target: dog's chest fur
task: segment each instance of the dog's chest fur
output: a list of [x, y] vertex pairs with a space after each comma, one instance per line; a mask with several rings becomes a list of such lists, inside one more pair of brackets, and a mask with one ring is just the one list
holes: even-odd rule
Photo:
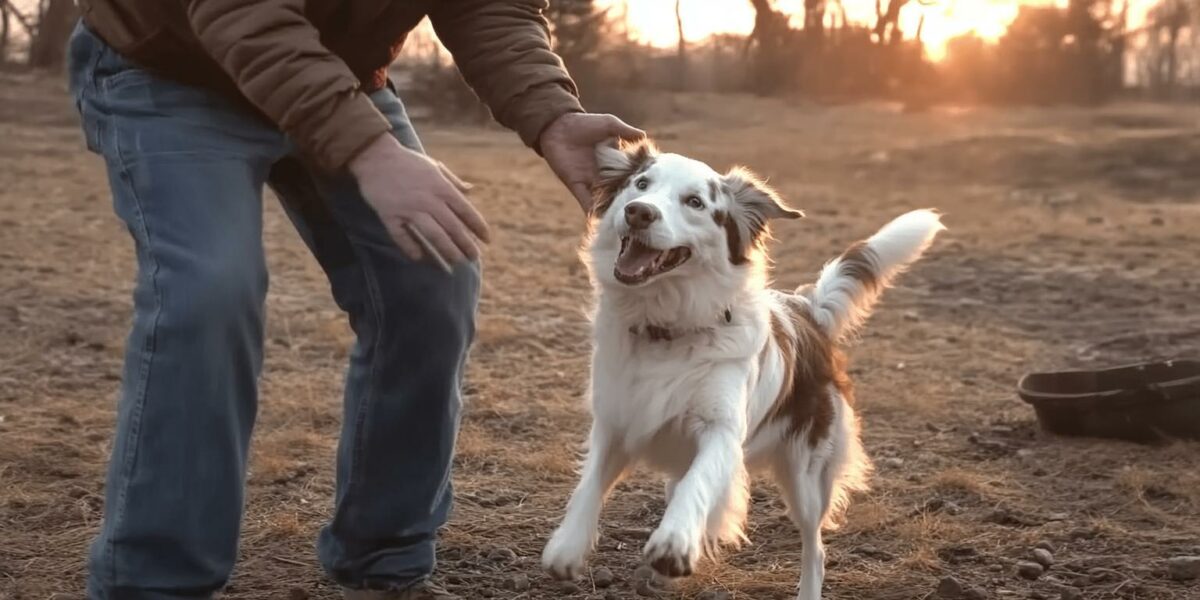
[[685, 470], [694, 453], [694, 430], [713, 421], [737, 423], [748, 448], [754, 435], [767, 418], [783, 384], [783, 359], [770, 331], [772, 315], [781, 309], [773, 297], [765, 293], [752, 300], [730, 308], [731, 318], [727, 321], [715, 314], [710, 325], [689, 331], [677, 332], [671, 340], [655, 338], [642, 331], [631, 331], [622, 318], [601, 308], [595, 319], [592, 392], [593, 418], [603, 422], [607, 430], [620, 432], [627, 451], [641, 456], [655, 467], [674, 474]]

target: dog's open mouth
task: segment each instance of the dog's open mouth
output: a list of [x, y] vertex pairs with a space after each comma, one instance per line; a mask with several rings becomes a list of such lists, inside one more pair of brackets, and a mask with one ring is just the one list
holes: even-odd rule
[[638, 239], [626, 236], [621, 239], [621, 249], [614, 267], [614, 276], [620, 282], [629, 285], [640, 284], [655, 276], [672, 270], [686, 262], [691, 256], [690, 248], [677, 247], [666, 250], [656, 249]]

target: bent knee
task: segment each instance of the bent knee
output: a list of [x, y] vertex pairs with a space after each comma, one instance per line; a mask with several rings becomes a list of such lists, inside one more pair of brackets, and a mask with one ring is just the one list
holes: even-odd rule
[[159, 327], [194, 333], [227, 331], [232, 328], [260, 328], [268, 284], [265, 265], [253, 257], [233, 257], [198, 256], [165, 262], [155, 276], [155, 283], [161, 305]]

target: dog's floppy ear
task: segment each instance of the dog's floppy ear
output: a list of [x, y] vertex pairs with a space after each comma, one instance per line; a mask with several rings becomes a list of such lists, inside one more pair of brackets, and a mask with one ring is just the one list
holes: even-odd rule
[[610, 141], [598, 144], [595, 151], [598, 170], [598, 176], [593, 188], [593, 215], [602, 215], [611, 205], [616, 196], [634, 175], [650, 167], [658, 153], [658, 149], [648, 138], [634, 142], [621, 141], [615, 147]]
[[731, 200], [728, 214], [721, 211], [714, 213], [718, 224], [723, 226], [726, 232], [731, 263], [744, 264], [751, 249], [762, 245], [769, 234], [768, 223], [774, 219], [797, 219], [804, 216], [803, 212], [789, 207], [783, 202], [778, 193], [750, 171], [741, 167], [735, 167], [721, 178], [721, 187]]

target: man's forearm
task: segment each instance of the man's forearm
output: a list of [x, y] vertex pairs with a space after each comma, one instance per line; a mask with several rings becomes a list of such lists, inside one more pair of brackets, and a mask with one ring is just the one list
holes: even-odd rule
[[430, 17], [438, 36], [451, 52], [465, 80], [488, 106], [499, 123], [517, 132], [525, 144], [536, 149], [541, 135], [549, 124], [564, 114], [583, 111], [576, 88], [559, 57], [552, 51], [547, 24], [542, 12], [547, 6], [546, 0], [440, 0], [432, 10]]

